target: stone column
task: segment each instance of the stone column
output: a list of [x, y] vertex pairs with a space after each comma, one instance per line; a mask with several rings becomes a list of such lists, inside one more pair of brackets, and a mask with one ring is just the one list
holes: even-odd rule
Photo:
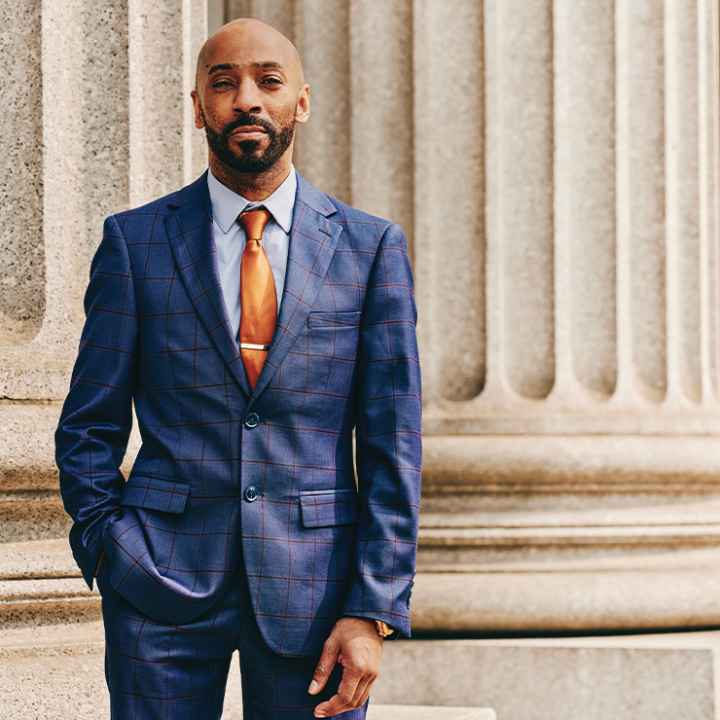
[[[4, 199], [0, 206], [4, 268], [0, 308], [0, 424], [4, 431], [0, 447], [0, 541], [59, 537], [68, 520], [58, 502], [57, 472], [53, 461], [53, 432], [68, 383], [83, 319], [82, 295], [87, 284], [90, 259], [100, 241], [103, 217], [176, 188], [198, 175], [206, 165], [204, 136], [193, 127], [188, 95], [193, 81], [195, 56], [207, 32], [206, 0], [108, 0], [100, 4], [91, 0], [46, 0], [19, 4], [0, 0], [2, 27], [1, 55], [12, 72], [4, 80], [3, 91], [12, 109], [0, 132], [5, 169], [0, 182]], [[139, 437], [136, 428], [124, 468], [131, 464]]]
[[[719, 254], [720, 186], [718, 0], [485, 1], [447, 4], [426, 0], [321, 3], [311, 0], [231, 0], [226, 14], [256, 15], [276, 24], [299, 45], [313, 92], [313, 120], [299, 132], [297, 166], [321, 187], [367, 210], [400, 221], [411, 237], [423, 362], [425, 457], [421, 542], [413, 611], [416, 630], [523, 631], [690, 627], [720, 622], [718, 559], [720, 532], [720, 309]], [[82, 293], [104, 215], [154, 197], [195, 177], [205, 165], [204, 137], [193, 128], [188, 96], [207, 20], [205, 0], [37, 2], [21, 9], [0, 0], [5, 36], [0, 51], [12, 58], [13, 78], [6, 94], [15, 110], [4, 127], [4, 258], [0, 328], [0, 417], [5, 431], [0, 450], [0, 540], [60, 537], [66, 520], [58, 505], [51, 439], [82, 322]]]
[[718, 0], [587, 0], [568, 2], [509, 0], [444, 3], [427, 0], [321, 3], [310, 0], [246, 0], [228, 3], [228, 18], [250, 14], [277, 24], [299, 45], [313, 92], [314, 118], [300, 132], [297, 166], [320, 186], [363, 208], [402, 222], [412, 239], [423, 365], [425, 462], [419, 571], [414, 597], [414, 628], [438, 631], [529, 631], [688, 627], [720, 622], [720, 411], [718, 387], [720, 361], [719, 198]]
[[2, 2], [2, 53], [15, 74], [4, 80], [14, 110], [3, 123], [2, 146], [10, 172], [2, 174], [3, 235], [4, 285], [0, 298], [0, 423], [3, 430], [0, 446], [0, 541], [56, 536], [66, 523], [58, 499], [57, 474], [53, 464], [53, 429], [60, 408], [55, 402], [67, 391], [70, 365], [76, 352], [82, 318], [82, 292], [88, 277], [89, 258], [100, 239], [103, 216], [128, 203], [128, 111], [127, 6], [120, 0], [101, 4], [87, 0], [71, 0], [61, 3], [51, 1], [26, 3]]
[[[416, 73], [438, 92], [416, 97], [416, 144], [432, 148], [427, 162], [416, 155], [416, 186], [424, 197], [456, 197], [460, 210], [449, 223], [437, 204], [416, 205], [416, 258], [426, 393], [423, 528], [414, 622], [418, 628], [470, 631], [584, 631], [703, 626], [720, 623], [720, 407], [718, 395], [719, 228], [718, 7], [716, 0], [659, 3], [653, 1], [531, 2], [486, 0], [482, 11], [467, 3], [464, 16], [441, 4], [419, 0], [415, 7]], [[435, 129], [445, 122], [452, 147]], [[455, 172], [468, 184], [466, 194], [458, 188]], [[439, 52], [453, 39], [452, 54]], [[457, 82], [440, 83], [459, 71]]]
[[174, 190], [196, 178], [207, 167], [207, 151], [204, 135], [194, 127], [190, 93], [194, 85], [197, 52], [207, 36], [207, 5], [205, 1], [167, 0], [152, 3], [147, 0], [128, 0], [129, 15], [130, 153], [130, 204], [134, 206]]

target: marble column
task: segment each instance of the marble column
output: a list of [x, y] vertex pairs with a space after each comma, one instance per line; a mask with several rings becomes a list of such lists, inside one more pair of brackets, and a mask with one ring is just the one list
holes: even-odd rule
[[[296, 166], [320, 187], [367, 210], [403, 223], [412, 244], [423, 368], [425, 453], [418, 576], [412, 602], [416, 631], [571, 631], [702, 626], [720, 622], [720, 387], [720, 156], [718, 0], [493, 0], [447, 3], [424, 0], [318, 2], [314, 0], [229, 0], [214, 8], [213, 19], [255, 14], [284, 30], [299, 46], [313, 94], [313, 119], [299, 131]], [[196, 52], [208, 29], [206, 0], [113, 0], [99, 5], [85, 0], [16, 4], [0, 1], [3, 35], [0, 54], [12, 59], [4, 93], [14, 110], [3, 127], [3, 276], [0, 303], [0, 422], [0, 540], [61, 537], [66, 520], [58, 504], [51, 438], [82, 324], [82, 293], [104, 215], [154, 197], [196, 177], [205, 165], [204, 137], [193, 128], [189, 100]], [[135, 432], [124, 466], [130, 466], [138, 440]]]
[[425, 452], [419, 569], [413, 608], [415, 629], [439, 631], [576, 631], [699, 626], [720, 623], [720, 409], [720, 259], [720, 157], [718, 0], [486, 0], [482, 3], [397, 0], [389, 3], [246, 0], [228, 3], [228, 18], [246, 14], [281, 23], [302, 53], [317, 113], [300, 133], [298, 168], [323, 188], [363, 208], [404, 223], [412, 242], [423, 366]]
[[[473, 230], [472, 250], [454, 248], [450, 257], [436, 241], [445, 223], [429, 209], [417, 219], [416, 246], [427, 387], [425, 416], [426, 447], [422, 549], [423, 574], [418, 586], [418, 626], [458, 630], [568, 631], [700, 626], [720, 623], [720, 443], [718, 286], [718, 2], [511, 2], [486, 0], [481, 17], [462, 25], [475, 31], [455, 52], [483, 45], [481, 126], [477, 149], [484, 138], [483, 163], [474, 166], [477, 185], [454, 232]], [[429, 1], [416, 5], [417, 53], [438, 74], [437, 27], [447, 28], [456, 15]], [[454, 108], [467, 101], [467, 87], [460, 82], [445, 89], [452, 96], [416, 109], [416, 137], [431, 134], [437, 122], [437, 107]], [[429, 194], [442, 192], [449, 166], [443, 162], [420, 170]], [[452, 115], [451, 135], [469, 131], [464, 112]], [[476, 269], [474, 284], [469, 277], [468, 256]]]
[[[206, 164], [204, 137], [192, 126], [189, 97], [197, 51], [207, 32], [206, 0], [108, 0], [102, 4], [89, 0], [38, 0], [19, 4], [0, 0], [1, 31], [0, 54], [10, 69], [1, 82], [11, 110], [0, 133], [5, 170], [0, 179], [4, 269], [0, 305], [0, 501], [0, 541], [58, 537], [68, 521], [59, 504], [52, 435], [68, 384], [83, 320], [82, 295], [87, 284], [90, 260], [100, 241], [103, 217], [175, 188], [198, 175]], [[139, 438], [135, 429], [125, 468], [131, 463]]]

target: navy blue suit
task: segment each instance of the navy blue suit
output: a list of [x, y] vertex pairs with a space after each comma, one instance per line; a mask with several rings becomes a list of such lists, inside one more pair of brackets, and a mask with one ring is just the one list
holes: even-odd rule
[[[262, 639], [272, 653], [288, 658], [315, 658], [338, 617], [346, 615], [383, 619], [403, 637], [411, 637], [409, 606], [415, 568], [421, 481], [421, 381], [416, 338], [416, 310], [406, 238], [398, 225], [350, 207], [318, 190], [299, 174], [286, 277], [276, 332], [258, 383], [252, 391], [224, 315], [211, 234], [211, 209], [205, 173], [190, 185], [146, 205], [106, 218], [103, 238], [93, 258], [84, 303], [86, 318], [69, 387], [55, 435], [62, 500], [73, 521], [69, 545], [90, 589], [100, 550], [105, 551], [100, 573], [114, 601], [151, 622], [181, 627], [209, 617], [243, 573], [249, 607]], [[133, 398], [143, 444], [126, 483], [119, 469], [131, 427]], [[352, 429], [356, 427], [357, 484], [353, 467]]]

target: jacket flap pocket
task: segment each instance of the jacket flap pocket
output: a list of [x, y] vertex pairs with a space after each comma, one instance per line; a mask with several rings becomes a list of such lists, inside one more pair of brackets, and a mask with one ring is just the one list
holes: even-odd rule
[[172, 513], [183, 513], [190, 489], [190, 484], [157, 479], [152, 477], [136, 475], [129, 478], [126, 483], [120, 504], [142, 507]]
[[307, 320], [308, 326], [326, 326], [330, 327], [339, 326], [357, 326], [360, 322], [361, 310], [352, 310], [340, 311], [330, 310], [326, 311], [322, 310], [315, 310], [308, 313]]
[[304, 527], [314, 527], [329, 526], [356, 523], [358, 515], [358, 504], [357, 493], [353, 490], [334, 490], [300, 493], [301, 518]]

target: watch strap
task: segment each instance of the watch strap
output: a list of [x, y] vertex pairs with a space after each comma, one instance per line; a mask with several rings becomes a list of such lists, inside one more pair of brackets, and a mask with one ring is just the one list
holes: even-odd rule
[[396, 631], [384, 621], [375, 619], [376, 628], [378, 633], [381, 637], [387, 637], [393, 634]]

